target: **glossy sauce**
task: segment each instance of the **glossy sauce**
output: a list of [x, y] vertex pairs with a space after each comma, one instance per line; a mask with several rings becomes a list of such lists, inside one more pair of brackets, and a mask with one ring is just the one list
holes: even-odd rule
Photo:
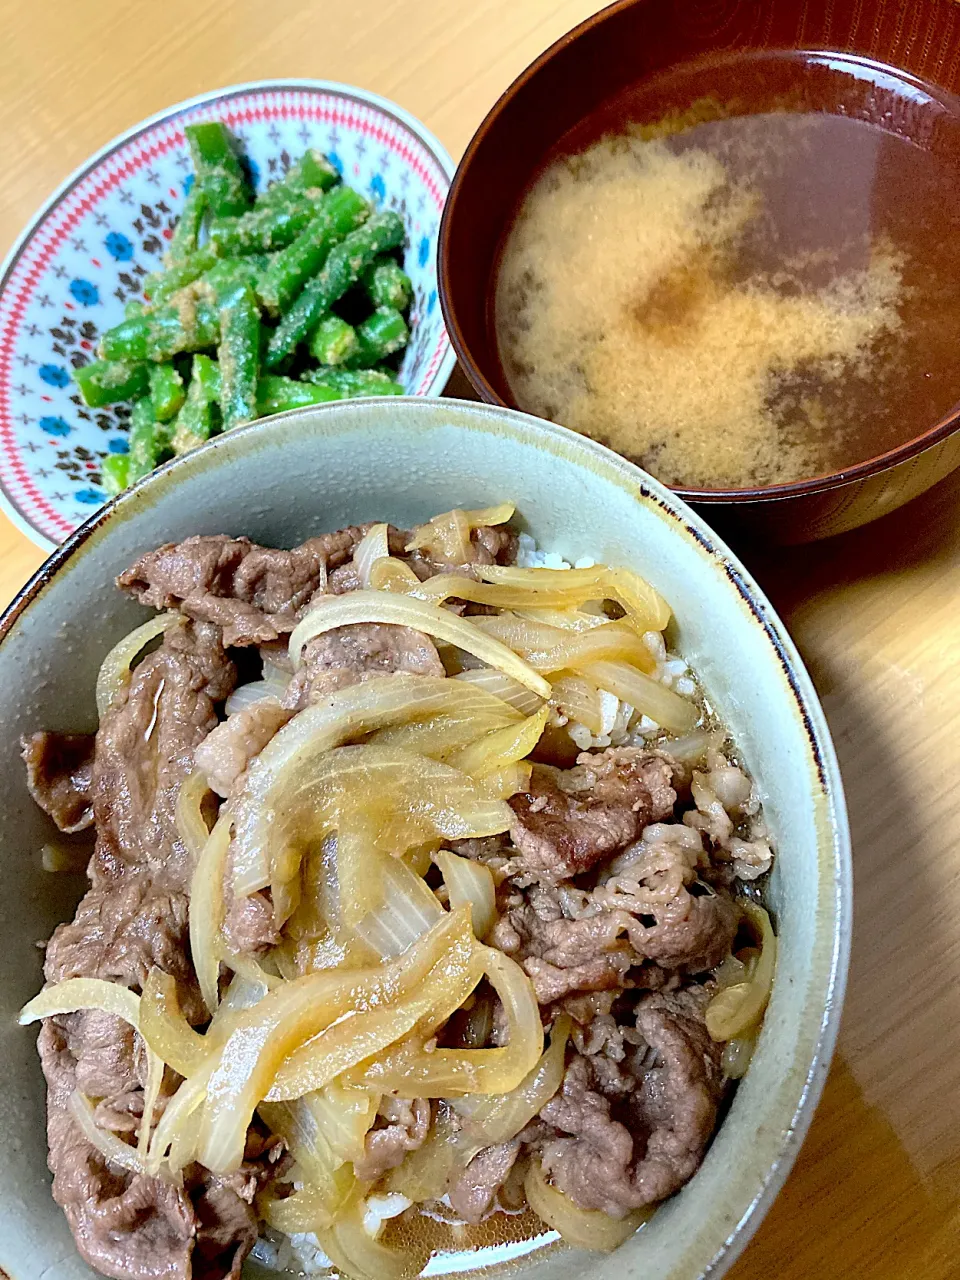
[[680, 488], [725, 489], [788, 482], [840, 470], [888, 451], [924, 432], [955, 408], [960, 392], [960, 100], [864, 60], [824, 53], [775, 52], [733, 55], [682, 65], [619, 96], [561, 140], [528, 190], [504, 244], [493, 313], [507, 381], [520, 407], [598, 438]]

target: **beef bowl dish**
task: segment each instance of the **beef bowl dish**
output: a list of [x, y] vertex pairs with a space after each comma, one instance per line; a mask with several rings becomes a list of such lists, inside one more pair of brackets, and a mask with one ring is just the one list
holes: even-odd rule
[[[724, 1217], [772, 1194], [807, 1119], [832, 1042], [827, 1010], [842, 986], [848, 900], [843, 802], [818, 710], [787, 640], [737, 565], [636, 469], [560, 429], [544, 433], [557, 461], [531, 480], [524, 464], [545, 429], [504, 411], [397, 401], [299, 415], [228, 438], [143, 484], [68, 548], [10, 612], [1, 654], [71, 572], [88, 609], [94, 580], [108, 626], [78, 628], [77, 608], [54, 629], [71, 661], [70, 698], [29, 697], [17, 715], [26, 824], [38, 831], [33, 874], [58, 885], [39, 913], [49, 920], [70, 881], [80, 905], [60, 912], [18, 1022], [35, 1024], [46, 1091], [46, 1154], [73, 1272], [148, 1280], [292, 1273], [376, 1280], [507, 1265], [538, 1276], [566, 1276], [579, 1249], [598, 1276], [625, 1261], [655, 1276], [692, 1275], [734, 1255]], [[18, 1047], [39, 1116], [39, 1079]], [[682, 1219], [699, 1202], [699, 1232], [687, 1235]], [[486, 444], [499, 458], [471, 478]], [[285, 511], [275, 494], [299, 474]]]

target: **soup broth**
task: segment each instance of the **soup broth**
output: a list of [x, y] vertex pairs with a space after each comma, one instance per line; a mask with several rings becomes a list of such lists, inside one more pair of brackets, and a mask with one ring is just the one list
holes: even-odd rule
[[527, 192], [504, 242], [493, 315], [505, 377], [520, 407], [592, 436], [681, 488], [718, 490], [786, 483], [840, 470], [895, 448], [925, 431], [951, 410], [960, 396], [960, 213], [955, 197], [960, 177], [960, 102], [861, 60], [830, 54], [768, 53], [729, 56], [672, 70], [617, 98], [560, 142]]

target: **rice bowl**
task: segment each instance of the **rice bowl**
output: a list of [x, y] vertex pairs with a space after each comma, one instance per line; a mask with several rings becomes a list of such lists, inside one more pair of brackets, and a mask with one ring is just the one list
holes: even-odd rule
[[[73, 617], [81, 599], [107, 600], [109, 579], [140, 552], [168, 537], [226, 529], [285, 546], [325, 527], [386, 512], [412, 525], [455, 500], [469, 506], [493, 505], [509, 488], [538, 542], [570, 562], [585, 558], [634, 566], [673, 601], [678, 624], [670, 641], [703, 679], [760, 787], [779, 855], [770, 890], [781, 932], [781, 971], [794, 977], [777, 985], [757, 1055], [694, 1181], [609, 1261], [592, 1262], [595, 1274], [623, 1274], [624, 1264], [661, 1277], [704, 1271], [720, 1253], [729, 1258], [727, 1222], [738, 1221], [784, 1165], [784, 1132], [797, 1129], [798, 1108], [818, 1087], [826, 991], [836, 992], [845, 954], [845, 829], [832, 758], [812, 695], [802, 697], [803, 709], [772, 717], [769, 707], [797, 706], [795, 688], [808, 690], [804, 674], [761, 599], [726, 553], [713, 547], [710, 537], [640, 473], [601, 450], [513, 414], [452, 404], [425, 406], [399, 401], [383, 409], [368, 404], [298, 415], [242, 432], [163, 472], [119, 504], [64, 558], [67, 582], [82, 567], [89, 576], [81, 596], [61, 595]], [[93, 705], [78, 696], [73, 707], [57, 702], [10, 710], [12, 723], [26, 732], [43, 720], [56, 730], [89, 726]], [[100, 653], [143, 617], [135, 608], [110, 602], [110, 635], [89, 636], [70, 626], [91, 686]], [[357, 497], [344, 496], [356, 463], [355, 430], [390, 459], [389, 474], [366, 475]], [[13, 651], [24, 624], [63, 589], [37, 588], [13, 612], [0, 660]], [[568, 1251], [552, 1250], [524, 1264], [539, 1276], [561, 1276], [577, 1265]], [[231, 459], [231, 493], [208, 492], [207, 474], [223, 454]], [[37, 979], [25, 938], [13, 998], [28, 996]], [[42, 825], [24, 809], [21, 842], [41, 844]], [[33, 1212], [49, 1211], [49, 1234], [63, 1236], [42, 1185]], [[35, 1067], [17, 1050], [24, 1079], [36, 1097]], [[795, 764], [787, 771], [772, 768], [770, 741], [775, 737], [777, 756]], [[315, 431], [325, 440], [323, 475], [316, 468]], [[23, 1237], [23, 1219], [13, 1218], [2, 1238]], [[55, 655], [43, 659], [50, 685], [56, 683]], [[62, 909], [28, 926], [44, 933]], [[674, 681], [691, 678], [680, 669], [664, 672]], [[10, 786], [23, 790], [10, 759]], [[11, 1267], [43, 1254], [9, 1259]], [[402, 425], [415, 411], [418, 423]]]

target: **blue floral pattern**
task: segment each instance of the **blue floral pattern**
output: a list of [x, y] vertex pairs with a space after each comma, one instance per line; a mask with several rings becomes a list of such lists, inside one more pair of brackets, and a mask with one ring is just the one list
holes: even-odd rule
[[224, 94], [220, 100], [171, 115], [107, 154], [37, 222], [0, 282], [0, 330], [7, 342], [0, 354], [0, 487], [6, 505], [47, 544], [60, 542], [105, 500], [99, 465], [106, 454], [126, 452], [129, 409], [123, 405], [92, 409], [84, 405], [70, 377], [71, 371], [94, 358], [101, 332], [122, 320], [127, 302], [142, 299], [142, 279], [158, 267], [193, 179], [182, 127], [192, 119], [224, 119], [233, 126], [253, 181], [260, 188], [276, 180], [309, 145], [323, 151], [343, 176], [380, 206], [396, 210], [404, 219], [409, 241], [403, 265], [413, 281], [412, 333], [399, 376], [410, 392], [438, 395], [453, 362], [437, 302], [436, 251], [442, 202], [453, 171], [448, 158], [432, 151], [398, 119], [370, 103], [307, 86]]

